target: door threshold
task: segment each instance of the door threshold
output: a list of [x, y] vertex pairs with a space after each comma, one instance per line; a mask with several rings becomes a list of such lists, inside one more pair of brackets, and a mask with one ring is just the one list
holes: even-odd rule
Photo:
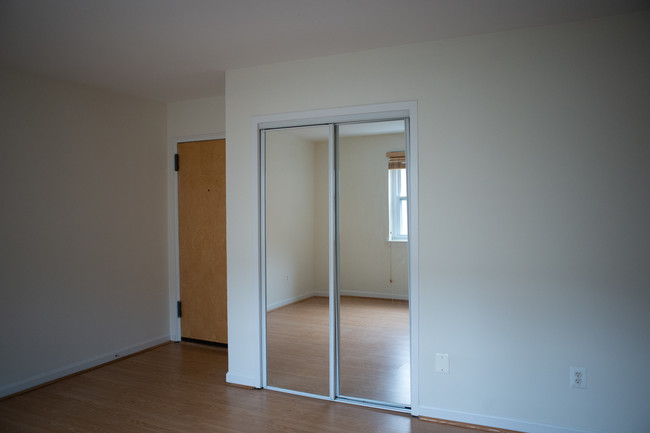
[[182, 337], [181, 340], [183, 342], [193, 343], [198, 344], [216, 347], [228, 349], [228, 344], [210, 341], [206, 340], [196, 339], [192, 338]]
[[312, 398], [331, 401], [333, 400], [328, 396], [316, 394], [293, 390], [271, 386], [267, 386], [262, 389], [286, 393], [299, 396]]

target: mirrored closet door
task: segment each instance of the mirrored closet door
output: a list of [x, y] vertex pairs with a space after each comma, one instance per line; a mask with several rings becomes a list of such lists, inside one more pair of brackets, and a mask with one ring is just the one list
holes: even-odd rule
[[265, 132], [266, 294], [266, 370], [268, 386], [323, 396], [330, 395], [329, 336], [329, 251], [328, 236], [329, 230], [328, 207], [328, 126], [271, 130]]
[[378, 122], [345, 123], [263, 130], [261, 139], [263, 208], [262, 222], [265, 299], [265, 387], [304, 394], [405, 408], [410, 405], [410, 334], [408, 277], [408, 203], [406, 168], [407, 127], [405, 118]]
[[[338, 284], [340, 313], [339, 366], [340, 395], [363, 400], [402, 405], [410, 404], [410, 349], [408, 287], [408, 267], [405, 158], [405, 131], [403, 119], [398, 121], [339, 125], [338, 130], [338, 256], [339, 261]], [[394, 176], [403, 175], [402, 190], [395, 190]], [[403, 207], [403, 212], [395, 213], [394, 206]], [[401, 226], [403, 235], [398, 236]]]

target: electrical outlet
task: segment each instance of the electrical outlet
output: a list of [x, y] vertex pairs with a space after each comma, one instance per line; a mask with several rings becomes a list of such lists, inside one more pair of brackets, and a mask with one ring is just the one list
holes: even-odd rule
[[577, 388], [587, 388], [587, 382], [586, 367], [580, 367], [570, 366], [570, 387]]

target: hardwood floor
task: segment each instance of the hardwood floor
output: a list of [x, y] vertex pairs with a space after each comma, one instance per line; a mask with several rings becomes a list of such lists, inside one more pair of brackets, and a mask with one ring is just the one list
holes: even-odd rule
[[407, 301], [362, 298], [354, 297], [342, 297], [340, 312], [341, 316], [340, 371], [341, 369], [341, 395], [405, 405], [410, 406], [410, 359], [409, 306]]
[[328, 297], [313, 297], [308, 299], [276, 309], [267, 313], [267, 382], [271, 386], [325, 396], [329, 395], [329, 326]]
[[[344, 296], [341, 300], [341, 329], [340, 356], [341, 394], [345, 396], [406, 405], [410, 405], [409, 362], [409, 317], [408, 302], [384, 299], [352, 297]], [[269, 385], [277, 387], [321, 395], [329, 395], [329, 326], [328, 297], [313, 297], [269, 312], [267, 316], [267, 364]]]
[[224, 381], [227, 368], [227, 353], [225, 349], [188, 343], [173, 343], [140, 354], [0, 402], [0, 431], [5, 432], [221, 432], [229, 433], [254, 432], [323, 432], [470, 433], [475, 429], [442, 425], [420, 420], [411, 416], [265, 390], [250, 390], [226, 385]]

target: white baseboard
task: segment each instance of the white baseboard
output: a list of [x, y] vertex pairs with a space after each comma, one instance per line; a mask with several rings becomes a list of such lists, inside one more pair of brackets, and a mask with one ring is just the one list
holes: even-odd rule
[[[340, 296], [348, 296], [366, 298], [394, 299], [397, 300], [409, 300], [408, 294], [400, 294], [381, 292], [355, 291], [342, 291]], [[328, 297], [330, 292], [322, 291], [315, 291], [310, 294], [310, 296], [317, 296]]]
[[343, 296], [363, 297], [370, 298], [391, 299], [398, 300], [409, 300], [408, 294], [399, 294], [380, 292], [355, 291], [345, 291], [340, 293]]
[[[394, 294], [382, 292], [352, 291], [341, 292], [342, 297], [343, 296], [364, 297], [369, 298], [391, 299], [398, 300], [408, 300], [408, 294], [400, 295], [402, 294]], [[267, 305], [267, 311], [271, 311], [275, 309], [289, 305], [315, 296], [328, 297], [330, 293], [323, 291], [314, 291], [302, 295], [284, 299], [280, 301]]]
[[256, 388], [260, 388], [260, 385], [256, 383], [256, 381], [254, 378], [245, 376], [240, 376], [227, 371], [226, 376], [226, 382], [230, 384], [238, 385]]
[[92, 368], [124, 356], [127, 356], [170, 341], [170, 335], [164, 335], [153, 339], [123, 348], [83, 361], [33, 376], [23, 380], [9, 384], [0, 387], [0, 398], [29, 389], [60, 378]]
[[420, 416], [483, 426], [524, 432], [529, 433], [595, 433], [589, 431], [563, 426], [552, 425], [532, 422], [522, 420], [463, 412], [450, 410], [419, 406], [418, 409], [418, 415]]
[[275, 309], [301, 301], [309, 298], [315, 295], [314, 292], [312, 292], [298, 296], [293, 297], [284, 299], [280, 301], [267, 305], [267, 311], [271, 311]]

